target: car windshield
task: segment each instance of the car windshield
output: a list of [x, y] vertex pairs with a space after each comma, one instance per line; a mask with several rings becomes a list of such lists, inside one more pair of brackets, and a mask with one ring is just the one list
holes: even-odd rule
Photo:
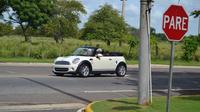
[[72, 55], [75, 56], [92, 56], [94, 51], [94, 49], [86, 48], [80, 48], [76, 49]]

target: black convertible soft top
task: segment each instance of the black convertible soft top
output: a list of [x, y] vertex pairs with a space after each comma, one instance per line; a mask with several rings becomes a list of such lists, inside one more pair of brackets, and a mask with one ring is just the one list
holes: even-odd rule
[[[104, 51], [103, 49], [103, 56], [123, 56], [123, 54], [119, 52], [112, 52]], [[95, 47], [84, 46], [81, 48], [85, 48], [94, 49], [95, 53], [94, 51], [94, 56], [96, 53], [96, 50], [99, 48]]]
[[106, 56], [123, 56], [123, 54], [119, 52], [104, 52], [103, 55]]

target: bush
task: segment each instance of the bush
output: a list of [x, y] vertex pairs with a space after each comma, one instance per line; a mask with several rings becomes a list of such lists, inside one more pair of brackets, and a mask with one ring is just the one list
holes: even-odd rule
[[[83, 40], [69, 38], [65, 40], [62, 44], [56, 44], [56, 43], [52, 38], [44, 37], [32, 37], [33, 41], [32, 44], [30, 43], [21, 42], [25, 39], [21, 36], [10, 36], [8, 37], [0, 37], [0, 57], [6, 58], [9, 57], [28, 57], [38, 59], [51, 59], [55, 58], [59, 56], [67, 56], [71, 54], [76, 48], [87, 45], [88, 46], [93, 46], [95, 47], [98, 43], [100, 47], [107, 51], [114, 52], [119, 52], [123, 53], [126, 58], [126, 59], [133, 60], [138, 60], [138, 56], [139, 52], [138, 44], [134, 47], [132, 48], [129, 57], [128, 55], [129, 51], [129, 47], [128, 43], [124, 44], [120, 47], [119, 48], [118, 41], [112, 41], [111, 46], [107, 46], [104, 42], [98, 40], [82, 41]], [[159, 49], [159, 53], [158, 57], [155, 57], [155, 55], [152, 55], [152, 59], [157, 60], [169, 60], [170, 58], [170, 46], [169, 42], [160, 42], [158, 43]], [[181, 50], [184, 45], [183, 43], [177, 43], [176, 45], [175, 58], [177, 60], [181, 59], [183, 54], [184, 54], [183, 50]], [[191, 57], [195, 60], [198, 61], [200, 57], [200, 50], [199, 50]], [[151, 50], [152, 54], [154, 54], [154, 50]]]
[[188, 61], [193, 60], [196, 52], [198, 48], [198, 43], [197, 38], [194, 37], [194, 36], [191, 36], [187, 37], [184, 41], [184, 43], [182, 47], [183, 51], [182, 59], [186, 61]]
[[12, 31], [13, 29], [11, 25], [6, 23], [1, 23], [0, 21], [0, 36], [11, 35], [12, 33]]

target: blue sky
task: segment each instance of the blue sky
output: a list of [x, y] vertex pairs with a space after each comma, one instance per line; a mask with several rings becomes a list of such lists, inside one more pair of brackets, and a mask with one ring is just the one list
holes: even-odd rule
[[[179, 0], [154, 0], [151, 17], [151, 26], [155, 28], [156, 28], [156, 32], [163, 32], [162, 29], [162, 15], [169, 6], [169, 5], [173, 4], [177, 4]], [[84, 5], [87, 11], [87, 14], [81, 16], [82, 24], [81, 22], [80, 26], [83, 27], [83, 24], [87, 21], [88, 17], [92, 14], [93, 11], [99, 9], [100, 6], [106, 3], [112, 5], [114, 8], [119, 10], [120, 12], [121, 10], [121, 0], [80, 0]], [[134, 27], [139, 28], [140, 7], [140, 0], [127, 0], [126, 5], [126, 14], [125, 19], [127, 23]], [[194, 10], [200, 10], [200, 0], [180, 0], [180, 2], [179, 4], [183, 5], [188, 14], [189, 14]], [[194, 34], [192, 35], [196, 35], [198, 32], [198, 20], [196, 17], [194, 20], [194, 18], [190, 16], [189, 21], [189, 29], [187, 35]]]

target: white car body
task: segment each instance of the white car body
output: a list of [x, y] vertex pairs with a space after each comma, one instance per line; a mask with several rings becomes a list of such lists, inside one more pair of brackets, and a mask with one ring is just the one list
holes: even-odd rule
[[[100, 55], [99, 57], [95, 55], [91, 56], [75, 56], [59, 57], [54, 61], [53, 68], [53, 72], [56, 74], [61, 74], [74, 73], [76, 74], [78, 70], [80, 65], [84, 63], [88, 63], [86, 64], [90, 65], [90, 73], [94, 73], [92, 74], [99, 73], [115, 73], [118, 65], [123, 63], [126, 68], [126, 62], [124, 57], [122, 56], [106, 56]], [[93, 48], [91, 47], [81, 47], [84, 48]], [[93, 49], [95, 49], [94, 47]]]

